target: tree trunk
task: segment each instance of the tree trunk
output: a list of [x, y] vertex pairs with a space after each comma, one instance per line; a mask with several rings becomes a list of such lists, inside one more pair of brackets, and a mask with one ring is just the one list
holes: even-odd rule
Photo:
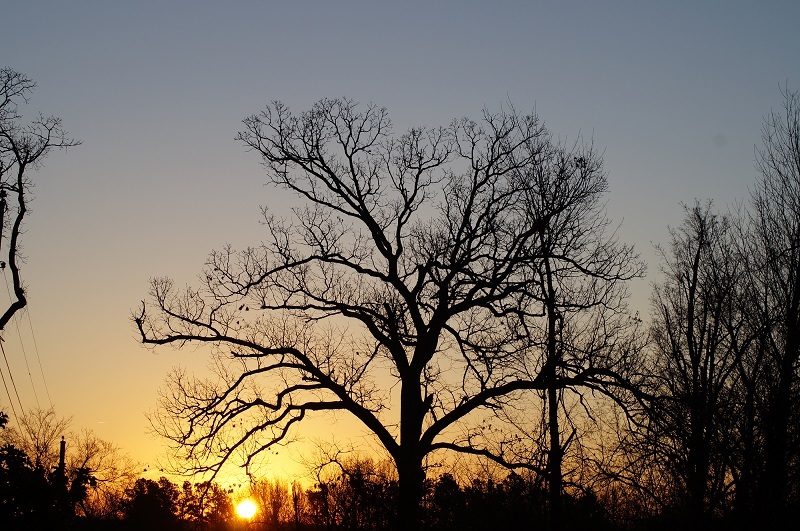
[[800, 349], [800, 286], [800, 265], [796, 260], [792, 260], [792, 270], [790, 293], [783, 324], [785, 336], [784, 348], [780, 353], [776, 389], [772, 399], [766, 432], [765, 449], [765, 478], [762, 496], [762, 506], [770, 523], [778, 525], [785, 521], [784, 516], [788, 486], [787, 465], [789, 457], [788, 452], [789, 427], [791, 419], [792, 386], [794, 375], [794, 369]]
[[420, 506], [423, 493], [424, 475], [421, 460], [409, 457], [403, 465], [398, 463], [399, 483], [398, 513], [395, 527], [396, 531], [417, 531], [421, 529], [421, 515]]
[[402, 379], [401, 402], [400, 451], [395, 460], [398, 472], [399, 486], [398, 515], [395, 527], [396, 531], [417, 531], [421, 529], [421, 518], [420, 505], [422, 499], [425, 475], [422, 463], [423, 454], [420, 443], [422, 424], [425, 411], [425, 405], [420, 394], [420, 375], [416, 374], [415, 378], [407, 375]]
[[790, 417], [791, 380], [793, 360], [789, 360], [787, 356], [783, 361], [777, 384], [777, 388], [772, 400], [771, 413], [768, 418], [769, 424], [766, 431], [765, 452], [765, 478], [762, 495], [762, 507], [766, 512], [767, 519], [775, 525], [785, 521], [783, 517], [787, 487], [787, 476], [786, 471], [788, 446], [787, 442]]
[[707, 491], [708, 471], [709, 466], [708, 459], [708, 443], [706, 409], [704, 402], [704, 393], [697, 392], [692, 398], [693, 402], [691, 406], [690, 415], [691, 436], [689, 450], [688, 475], [688, 523], [688, 528], [693, 530], [707, 529], [708, 524], [706, 520], [707, 514], [705, 507], [705, 496]]
[[548, 329], [547, 334], [547, 359], [546, 368], [548, 372], [547, 377], [548, 420], [550, 445], [547, 464], [549, 512], [548, 527], [549, 531], [557, 531], [563, 527], [562, 503], [562, 450], [560, 440], [558, 409], [559, 390], [557, 369], [560, 362], [560, 350], [558, 342], [558, 325], [560, 317], [556, 307], [556, 292], [553, 280], [553, 274], [548, 256], [544, 262], [545, 267], [547, 296], [546, 304]]
[[756, 464], [755, 437], [755, 411], [754, 392], [752, 385], [748, 382], [746, 389], [742, 435], [742, 449], [743, 453], [739, 478], [735, 491], [734, 511], [737, 516], [737, 520], [746, 528], [750, 528], [755, 505], [754, 500], [754, 472]]
[[557, 531], [563, 527], [562, 502], [561, 496], [562, 490], [562, 451], [560, 441], [558, 414], [558, 390], [553, 386], [547, 390], [548, 398], [548, 406], [550, 445], [547, 468], [548, 478], [548, 500], [549, 504], [548, 519], [548, 530]]

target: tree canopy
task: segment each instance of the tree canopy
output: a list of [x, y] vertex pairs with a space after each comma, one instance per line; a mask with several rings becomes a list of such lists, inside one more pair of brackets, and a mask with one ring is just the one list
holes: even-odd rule
[[601, 390], [625, 385], [618, 358], [630, 354], [623, 340], [569, 359], [550, 356], [533, 341], [545, 315], [580, 307], [623, 312], [621, 284], [642, 272], [635, 255], [607, 232], [600, 199], [607, 188], [601, 157], [583, 141], [570, 145], [556, 142], [538, 117], [508, 108], [496, 113], [484, 111], [481, 120], [461, 119], [439, 128], [415, 128], [395, 137], [386, 109], [345, 100], [323, 100], [297, 116], [280, 102], [245, 120], [239, 139], [261, 157], [270, 184], [291, 191], [298, 200], [289, 219], [264, 212], [265, 242], [238, 252], [230, 248], [211, 253], [199, 288], [177, 289], [169, 278], [153, 279], [150, 298], [133, 317], [145, 345], [205, 343], [216, 347], [218, 380], [205, 382], [175, 371], [164, 396], [156, 427], [181, 448], [196, 470], [218, 470], [222, 463], [243, 451], [245, 466], [261, 452], [288, 441], [295, 426], [306, 417], [326, 411], [347, 411], [361, 421], [394, 460], [399, 476], [400, 526], [416, 527], [426, 459], [439, 448], [504, 458], [501, 449], [477, 445], [468, 433], [475, 421], [525, 391], [584, 386]]

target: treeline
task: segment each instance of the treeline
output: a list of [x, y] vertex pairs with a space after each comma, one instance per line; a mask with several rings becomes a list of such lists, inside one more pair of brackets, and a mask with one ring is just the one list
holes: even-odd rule
[[[496, 474], [480, 474], [465, 482], [458, 480], [449, 472], [425, 480], [422, 507], [422, 527], [429, 530], [454, 531], [474, 531], [490, 529], [522, 530], [543, 527], [547, 517], [547, 489], [540, 476], [495, 471]], [[368, 459], [355, 459], [340, 465], [340, 471], [306, 492], [306, 517], [300, 521], [307, 521], [313, 529], [328, 529], [379, 530], [392, 528], [397, 520], [398, 482], [390, 466], [379, 466]], [[567, 497], [567, 526], [576, 528], [613, 529], [606, 511], [592, 492], [584, 492], [579, 495]], [[282, 527], [274, 522], [275, 530]], [[283, 522], [290, 523], [288, 518]]]
[[800, 514], [800, 260], [800, 93], [785, 91], [784, 108], [767, 116], [762, 131], [763, 146], [755, 152], [759, 176], [748, 202], [729, 212], [716, 212], [710, 202], [686, 206], [683, 224], [672, 230], [669, 243], [660, 248], [662, 277], [652, 294], [651, 340], [641, 389], [647, 398], [637, 426], [625, 437], [623, 471], [638, 470], [639, 474], [620, 473], [640, 494], [647, 493], [658, 502], [662, 513], [673, 513], [693, 529], [707, 528], [714, 521], [729, 520], [745, 530], [764, 524], [773, 529]]
[[[381, 530], [390, 528], [397, 517], [398, 482], [390, 467], [377, 465], [370, 459], [356, 459], [342, 465], [340, 472], [325, 477], [308, 489], [280, 480], [258, 480], [243, 490], [234, 491], [209, 482], [176, 484], [165, 477], [156, 480], [140, 477], [116, 484], [116, 488], [107, 490], [102, 505], [90, 502], [99, 484], [89, 470], [48, 469], [34, 463], [24, 452], [8, 444], [0, 450], [0, 524], [4, 530], [138, 530], [223, 531], [240, 529], [279, 530]], [[460, 485], [451, 474], [446, 473], [425, 482], [424, 529], [442, 530], [526, 529], [545, 518], [546, 490], [540, 479], [510, 473], [502, 479], [476, 478], [466, 485]], [[590, 525], [599, 530], [612, 528], [603, 508], [592, 493], [576, 498], [568, 497], [570, 523], [576, 526]], [[258, 505], [258, 512], [250, 521], [235, 514], [235, 502], [245, 497], [252, 499]]]

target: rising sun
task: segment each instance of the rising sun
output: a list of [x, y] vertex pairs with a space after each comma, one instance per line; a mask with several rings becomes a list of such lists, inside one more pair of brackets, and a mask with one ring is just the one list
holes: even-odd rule
[[236, 507], [236, 512], [239, 517], [250, 520], [254, 516], [257, 511], [257, 506], [253, 501], [249, 499], [245, 499], [239, 503]]

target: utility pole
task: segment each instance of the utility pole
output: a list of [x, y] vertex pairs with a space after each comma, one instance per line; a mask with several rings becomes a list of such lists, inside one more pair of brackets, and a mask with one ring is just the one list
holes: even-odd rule
[[58, 469], [58, 473], [61, 478], [65, 477], [65, 456], [66, 444], [64, 436], [62, 435], [60, 443], [60, 451]]

